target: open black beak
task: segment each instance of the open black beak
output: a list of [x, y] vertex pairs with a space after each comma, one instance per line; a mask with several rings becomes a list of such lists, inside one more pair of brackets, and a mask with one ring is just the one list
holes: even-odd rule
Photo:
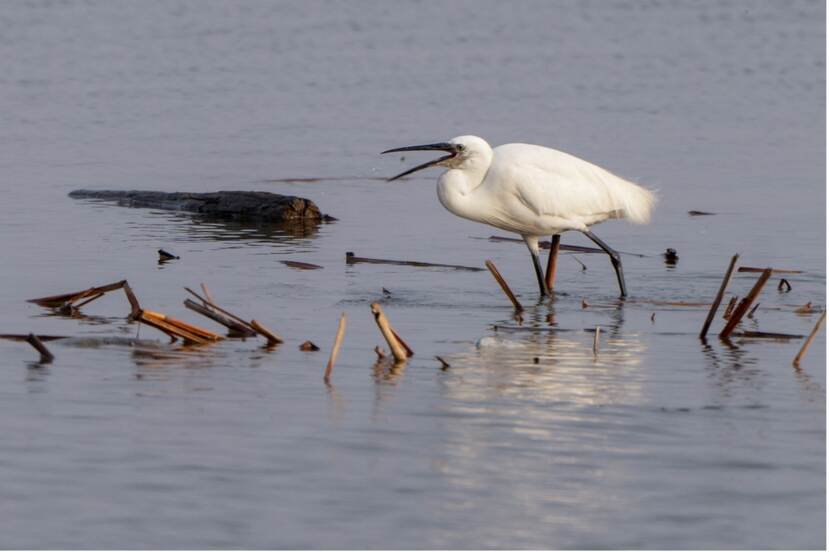
[[456, 156], [458, 152], [456, 145], [446, 142], [397, 148], [383, 151], [382, 154], [406, 151], [429, 151], [434, 150], [447, 152], [450, 154], [420, 165], [415, 167], [386, 180], [392, 181], [421, 170], [435, 165], [441, 162], [452, 158]]

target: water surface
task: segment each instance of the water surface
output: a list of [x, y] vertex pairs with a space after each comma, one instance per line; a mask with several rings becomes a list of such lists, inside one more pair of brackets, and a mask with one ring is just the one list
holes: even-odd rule
[[[778, 293], [773, 279], [746, 329], [807, 334], [819, 315], [792, 312], [810, 300], [818, 312], [825, 306], [825, 7], [819, 2], [228, 3], [194, 2], [37, 2], [0, 4], [0, 117], [4, 199], [0, 204], [0, 332], [165, 339], [151, 328], [126, 323], [127, 303], [117, 292], [87, 307], [84, 320], [56, 316], [23, 300], [128, 278], [144, 307], [215, 328], [183, 307], [184, 287], [207, 282], [220, 305], [279, 330], [288, 342], [271, 352], [256, 341], [229, 340], [207, 350], [161, 355], [117, 345], [94, 348], [52, 342], [56, 362], [40, 366], [26, 344], [0, 340], [0, 497], [1, 546], [23, 548], [823, 548], [825, 544], [825, 332], [820, 333], [798, 372], [790, 364], [801, 342], [698, 341], [705, 308], [658, 305], [652, 301], [710, 302], [732, 254], [741, 252], [741, 265], [798, 269], [790, 293]], [[561, 256], [556, 301], [540, 304], [525, 247], [485, 240], [497, 231], [450, 216], [435, 199], [434, 171], [389, 184], [379, 180], [421, 160], [379, 157], [389, 147], [437, 141], [470, 132], [497, 144], [514, 141], [544, 144], [576, 154], [658, 190], [661, 199], [652, 224], [642, 227], [611, 221], [595, 231], [615, 248], [647, 255], [623, 257], [631, 299], [620, 305], [608, 259], [595, 255]], [[80, 187], [182, 191], [263, 190], [307, 196], [340, 221], [301, 232], [198, 220], [180, 214], [121, 208], [66, 197]], [[346, 250], [360, 255], [480, 266], [492, 258], [527, 306], [522, 332], [492, 329], [515, 324], [510, 306], [488, 273], [378, 265], [345, 265]], [[367, 306], [376, 299], [417, 353], [403, 370], [377, 364], [372, 348], [381, 341]], [[349, 326], [330, 388], [320, 379], [341, 311]], [[739, 274], [730, 291], [745, 294], [757, 275]], [[319, 263], [323, 270], [296, 271], [281, 260]], [[667, 267], [660, 254], [669, 246], [679, 251], [679, 264]], [[158, 266], [156, 249], [172, 251], [182, 259]], [[323, 350], [304, 354], [296, 346], [308, 338]], [[592, 351], [594, 327], [602, 327], [599, 355]], [[588, 246], [586, 238], [566, 235], [563, 242]], [[688, 217], [691, 209], [715, 212], [716, 216]], [[452, 364], [442, 372], [435, 354]]]

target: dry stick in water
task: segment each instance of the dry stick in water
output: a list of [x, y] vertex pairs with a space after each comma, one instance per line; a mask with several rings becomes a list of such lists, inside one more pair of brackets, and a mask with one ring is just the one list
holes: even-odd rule
[[[761, 273], [768, 269], [753, 267], [739, 267], [738, 272]], [[800, 274], [804, 271], [800, 270], [772, 269], [771, 269], [773, 274]]]
[[330, 383], [330, 378], [344, 335], [346, 327], [346, 314], [343, 312], [339, 321], [337, 332], [328, 363], [324, 375], [324, 383]]
[[40, 353], [40, 363], [49, 363], [53, 361], [55, 357], [45, 346], [42, 342], [37, 336], [32, 333], [30, 333], [27, 337], [26, 341]]
[[799, 369], [800, 361], [807, 351], [819, 330], [821, 326], [825, 320], [826, 316], [826, 312], [825, 309], [821, 316], [816, 323], [812, 331], [805, 341], [799, 352], [793, 360], [794, 367]]
[[748, 312], [747, 316], [748, 318], [753, 319], [754, 314], [760, 305], [760, 303], [758, 303]]
[[556, 274], [557, 260], [560, 247], [560, 243], [561, 237], [559, 233], [552, 236], [551, 244], [546, 271], [545, 279], [548, 290], [553, 291], [555, 279]]
[[273, 347], [283, 342], [282, 338], [255, 320], [251, 320], [250, 325], [255, 331], [266, 338], [267, 342], [266, 347]]
[[715, 316], [716, 312], [720, 305], [723, 297], [731, 279], [735, 265], [739, 258], [739, 254], [735, 254], [731, 260], [718, 292], [712, 304], [700, 333], [700, 338], [704, 340]]
[[205, 316], [228, 328], [228, 336], [251, 337], [257, 335], [252, 329], [220, 314], [210, 308], [195, 302], [190, 299], [185, 299], [184, 304], [187, 308]]
[[374, 315], [377, 325], [387, 342], [396, 362], [406, 361], [408, 357], [406, 350], [397, 339], [388, 321], [379, 304], [375, 302], [370, 305], [371, 311]]
[[772, 269], [767, 267], [763, 272], [754, 286], [749, 293], [739, 304], [734, 311], [719, 335], [720, 339], [727, 339], [739, 323], [761, 291], [764, 286], [772, 274]]
[[598, 325], [595, 330], [594, 338], [593, 343], [593, 352], [594, 356], [597, 356], [599, 351], [599, 346], [600, 328]]
[[[781, 278], [777, 288], [779, 292], [788, 292], [792, 290], [792, 287], [790, 283], [785, 278]], [[786, 288], [784, 291], [784, 287]]]
[[486, 260], [485, 264], [504, 292], [512, 303], [516, 311], [520, 312], [524, 310], [521, 304], [515, 296], [502, 276], [494, 264], [491, 260]]
[[184, 289], [208, 306], [226, 315], [263, 336], [268, 340], [268, 344], [271, 345], [273, 341], [280, 343], [284, 341], [281, 336], [258, 323], [254, 324], [254, 320], [249, 322], [226, 310], [218, 306], [214, 303], [196, 293], [192, 289], [185, 287]]

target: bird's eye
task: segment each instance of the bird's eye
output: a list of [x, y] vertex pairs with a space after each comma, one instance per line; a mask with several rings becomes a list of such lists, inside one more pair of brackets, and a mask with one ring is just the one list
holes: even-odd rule
[[462, 144], [458, 144], [456, 147], [459, 152], [462, 152], [466, 150], [466, 147]]

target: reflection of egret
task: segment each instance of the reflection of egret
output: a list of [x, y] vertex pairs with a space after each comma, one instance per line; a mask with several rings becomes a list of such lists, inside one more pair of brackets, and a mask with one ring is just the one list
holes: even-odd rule
[[616, 273], [621, 295], [627, 295], [620, 256], [592, 232], [589, 227], [609, 219], [624, 218], [641, 224], [648, 221], [656, 197], [651, 192], [584, 160], [550, 148], [526, 144], [507, 144], [492, 149], [485, 140], [475, 136], [460, 136], [446, 142], [390, 149], [382, 153], [427, 150], [445, 151], [447, 155], [408, 170], [390, 179], [395, 179], [435, 165], [448, 168], [438, 179], [438, 199], [449, 211], [458, 216], [520, 234], [530, 250], [541, 294], [546, 296], [549, 292], [538, 256], [539, 236], [553, 235], [555, 241], [560, 233], [571, 230], [582, 232], [609, 255]]

